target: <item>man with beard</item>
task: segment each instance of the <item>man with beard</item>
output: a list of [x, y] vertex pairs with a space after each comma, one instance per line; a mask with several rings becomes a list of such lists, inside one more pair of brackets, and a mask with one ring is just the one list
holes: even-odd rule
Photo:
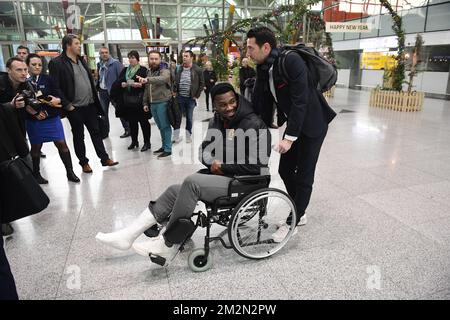
[[143, 107], [145, 112], [149, 112], [151, 107], [151, 112], [161, 134], [162, 146], [153, 153], [158, 155], [157, 159], [169, 159], [172, 152], [172, 140], [171, 142], [172, 131], [167, 112], [168, 102], [171, 98], [171, 78], [169, 69], [161, 67], [161, 54], [157, 51], [150, 51], [148, 55], [149, 66], [149, 70], [146, 78], [142, 78], [138, 76], [138, 78], [141, 83], [146, 85], [143, 100]]

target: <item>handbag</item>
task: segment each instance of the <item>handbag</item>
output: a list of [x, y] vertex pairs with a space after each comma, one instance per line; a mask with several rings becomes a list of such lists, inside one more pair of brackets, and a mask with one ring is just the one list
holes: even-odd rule
[[170, 97], [172, 98], [168, 101], [167, 110], [167, 111], [169, 122], [173, 128], [179, 128], [181, 124], [182, 117], [181, 112], [179, 108], [177, 100], [173, 97]]
[[13, 159], [4, 161], [0, 164], [0, 175], [1, 179], [0, 188], [2, 195], [1, 207], [2, 223], [7, 223], [38, 213], [47, 208], [50, 201], [48, 197], [34, 178], [31, 166], [23, 159], [18, 157]]
[[127, 91], [125, 91], [123, 95], [123, 99], [124, 107], [127, 108], [142, 108], [143, 106], [143, 93], [142, 91], [137, 94], [132, 94]]

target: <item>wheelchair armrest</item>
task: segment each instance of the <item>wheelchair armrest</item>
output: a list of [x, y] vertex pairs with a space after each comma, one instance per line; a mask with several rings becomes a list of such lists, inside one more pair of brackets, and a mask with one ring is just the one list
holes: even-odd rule
[[234, 179], [241, 182], [256, 182], [254, 183], [270, 180], [270, 175], [259, 175], [261, 176], [255, 175], [245, 175], [241, 176], [235, 176]]

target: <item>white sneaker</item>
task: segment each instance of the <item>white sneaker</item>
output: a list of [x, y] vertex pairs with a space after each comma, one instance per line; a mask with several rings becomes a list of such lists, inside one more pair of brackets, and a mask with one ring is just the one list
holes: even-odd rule
[[[298, 222], [297, 226], [302, 226], [307, 224], [307, 217], [305, 213], [300, 219], [299, 224]], [[286, 220], [281, 220], [276, 223], [276, 227], [279, 228], [283, 225], [286, 224]]]
[[[278, 230], [271, 235], [273, 236], [271, 236], [274, 241], [274, 242], [279, 243], [283, 241], [286, 237], [288, 234], [290, 230], [290, 228], [286, 223], [284, 224], [278, 228]], [[292, 235], [294, 235], [298, 233], [297, 228], [295, 228]]]
[[172, 139], [172, 143], [177, 143], [181, 142], [183, 138], [179, 136], [177, 137], [173, 137]]
[[169, 248], [165, 243], [164, 237], [159, 237], [155, 239], [150, 239], [143, 242], [135, 243], [133, 244], [133, 248], [137, 254], [147, 257], [151, 254], [159, 256], [166, 259], [166, 262], [168, 262], [174, 258], [178, 251], [180, 245], [174, 244]]
[[298, 226], [302, 226], [307, 224], [307, 217], [305, 213], [300, 219], [298, 224], [296, 225]]
[[191, 143], [192, 141], [192, 139], [190, 135], [186, 136], [186, 141], [187, 143]]

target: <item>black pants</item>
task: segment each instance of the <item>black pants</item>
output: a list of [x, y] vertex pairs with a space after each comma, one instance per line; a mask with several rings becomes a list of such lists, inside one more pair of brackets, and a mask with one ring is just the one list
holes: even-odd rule
[[148, 119], [134, 119], [127, 121], [129, 122], [130, 130], [130, 134], [133, 142], [138, 142], [138, 123], [140, 124], [143, 135], [144, 141], [144, 143], [149, 144], [150, 144], [151, 131], [151, 127]]
[[204, 90], [206, 99], [206, 106], [208, 112], [209, 110], [209, 106], [210, 92], [210, 88], [208, 88]]
[[97, 155], [103, 163], [110, 158], [105, 149], [100, 131], [98, 120], [98, 117], [95, 105], [88, 105], [90, 106], [77, 107], [72, 111], [68, 113], [68, 118], [72, 129], [75, 152], [79, 160], [80, 165], [88, 164], [89, 160], [86, 156], [86, 149], [84, 139], [84, 125], [87, 128], [89, 133]]
[[9, 264], [3, 246], [3, 238], [4, 237], [0, 236], [0, 300], [18, 300], [18, 297], [15, 284], [14, 278], [11, 272]]
[[304, 214], [310, 200], [314, 181], [315, 170], [322, 144], [327, 133], [327, 128], [322, 135], [316, 138], [312, 138], [301, 135], [292, 145], [291, 149], [286, 153], [281, 155], [279, 166], [279, 173], [286, 187], [288, 193], [295, 203], [297, 211], [297, 223]]

